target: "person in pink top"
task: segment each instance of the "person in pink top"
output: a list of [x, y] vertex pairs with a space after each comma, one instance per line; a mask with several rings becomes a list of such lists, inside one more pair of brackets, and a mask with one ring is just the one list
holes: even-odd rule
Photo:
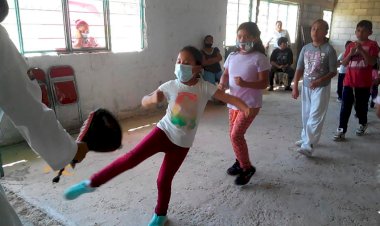
[[368, 103], [370, 95], [370, 92], [373, 80], [372, 75], [372, 69], [376, 62], [379, 52], [379, 48], [376, 42], [368, 38], [372, 33], [372, 22], [367, 20], [362, 20], [357, 25], [355, 32], [355, 34], [358, 40], [349, 44], [345, 51], [342, 63], [347, 69], [343, 84], [344, 85], [343, 90], [342, 103], [340, 113], [340, 119], [338, 128], [333, 137], [334, 141], [341, 141], [345, 139], [345, 134], [347, 130], [348, 124], [353, 104], [359, 122], [359, 126], [356, 131], [356, 135], [359, 136], [364, 135], [367, 128], [367, 123]]
[[255, 113], [249, 117], [245, 117], [243, 112], [238, 110], [236, 106], [228, 103], [229, 111], [230, 138], [236, 158], [235, 163], [226, 171], [230, 175], [237, 175], [235, 182], [236, 185], [244, 185], [248, 183], [250, 179], [256, 171], [249, 158], [249, 154], [247, 144], [244, 136], [247, 130], [259, 112], [262, 105], [262, 90], [268, 86], [269, 73], [271, 66], [269, 60], [266, 56], [264, 47], [260, 38], [260, 31], [256, 23], [250, 22], [245, 22], [240, 25], [237, 30], [237, 51], [229, 55], [224, 64], [225, 70], [221, 78], [219, 89], [226, 89], [228, 84], [230, 89], [230, 94], [243, 100], [252, 110]]

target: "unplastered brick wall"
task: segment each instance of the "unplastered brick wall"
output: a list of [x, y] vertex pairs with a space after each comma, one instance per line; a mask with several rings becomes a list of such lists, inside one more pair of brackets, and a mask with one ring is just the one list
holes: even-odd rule
[[[311, 26], [312, 22], [318, 19], [323, 18], [323, 11], [326, 10], [333, 10], [334, 5], [332, 1], [328, 0], [322, 1], [318, 1], [307, 0], [303, 1], [298, 1], [297, 3], [299, 4], [300, 8], [300, 12], [298, 26], [298, 35], [296, 47], [296, 53], [300, 53], [302, 46], [302, 28], [305, 28], [304, 32], [308, 32], [309, 33], [305, 35], [310, 37], [309, 30], [310, 25]], [[297, 54], [295, 54], [295, 58], [297, 58]]]
[[333, 15], [333, 19], [331, 33], [331, 42], [337, 51], [338, 52], [342, 52], [344, 49], [344, 45], [347, 40], [351, 40], [352, 41], [356, 40], [355, 30], [357, 23], [361, 20], [368, 20], [372, 21], [373, 25], [373, 34], [369, 38], [378, 42], [380, 42], [380, 0], [337, 0], [336, 5], [334, 9]]

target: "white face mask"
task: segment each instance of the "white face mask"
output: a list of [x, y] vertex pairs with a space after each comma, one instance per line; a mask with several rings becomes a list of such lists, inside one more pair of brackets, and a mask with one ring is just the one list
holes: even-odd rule
[[175, 66], [175, 70], [174, 72], [177, 78], [178, 79], [182, 82], [186, 82], [190, 81], [193, 77], [192, 70], [192, 66], [190, 65], [180, 64], [176, 64]]
[[244, 52], [248, 52], [254, 47], [255, 43], [256, 42], [242, 42], [236, 41], [236, 47], [243, 51]]
[[81, 33], [82, 37], [84, 38], [88, 38], [88, 33], [87, 32], [85, 33]]

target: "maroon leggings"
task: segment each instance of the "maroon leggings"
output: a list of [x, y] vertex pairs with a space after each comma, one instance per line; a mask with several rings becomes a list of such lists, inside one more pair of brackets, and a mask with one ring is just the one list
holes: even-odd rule
[[110, 164], [98, 172], [92, 175], [91, 180], [91, 187], [98, 187], [125, 171], [130, 169], [136, 166], [143, 161], [153, 155], [159, 152], [164, 152], [165, 154], [157, 180], [158, 196], [155, 212], [158, 215], [166, 215], [171, 193], [171, 186], [174, 175], [178, 170], [186, 156], [188, 152], [189, 148], [180, 147], [172, 143], [161, 129], [155, 127], [134, 149], [116, 159]]

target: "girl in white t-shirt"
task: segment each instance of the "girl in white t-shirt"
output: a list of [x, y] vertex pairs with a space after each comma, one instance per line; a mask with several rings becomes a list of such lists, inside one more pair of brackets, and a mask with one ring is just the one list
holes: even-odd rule
[[262, 103], [262, 90], [268, 86], [268, 79], [271, 66], [269, 60], [264, 54], [265, 50], [260, 38], [260, 31], [255, 23], [251, 22], [246, 22], [239, 26], [237, 32], [237, 45], [238, 51], [229, 55], [224, 65], [225, 69], [219, 85], [221, 89], [225, 89], [228, 83], [231, 94], [243, 100], [251, 108], [254, 113], [251, 117], [246, 117], [232, 104], [228, 105], [229, 109], [230, 138], [236, 158], [236, 162], [226, 171], [230, 175], [237, 175], [235, 182], [236, 185], [243, 185], [248, 183], [250, 179], [256, 171], [255, 167], [250, 162], [247, 144], [244, 136], [247, 130], [260, 110]]
[[143, 107], [155, 106], [166, 98], [168, 105], [165, 116], [160, 120], [155, 128], [133, 149], [115, 160], [110, 164], [95, 174], [88, 180], [83, 181], [69, 188], [65, 192], [65, 197], [70, 200], [75, 198], [84, 193], [93, 191], [97, 188], [123, 172], [136, 166], [146, 159], [159, 152], [165, 152], [164, 159], [157, 179], [158, 197], [157, 203], [153, 217], [148, 225], [164, 225], [167, 219], [167, 211], [171, 193], [171, 188], [172, 180], [185, 158], [193, 142], [200, 118], [203, 113], [208, 100], [215, 98], [221, 101], [237, 106], [243, 113], [246, 117], [250, 117], [253, 113], [251, 109], [240, 99], [225, 93], [212, 84], [203, 80], [200, 76], [202, 65], [202, 55], [199, 50], [191, 46], [186, 46], [179, 53], [175, 67], [175, 74], [177, 79], [168, 81], [160, 86], [157, 90], [150, 94], [143, 97], [142, 102]]

